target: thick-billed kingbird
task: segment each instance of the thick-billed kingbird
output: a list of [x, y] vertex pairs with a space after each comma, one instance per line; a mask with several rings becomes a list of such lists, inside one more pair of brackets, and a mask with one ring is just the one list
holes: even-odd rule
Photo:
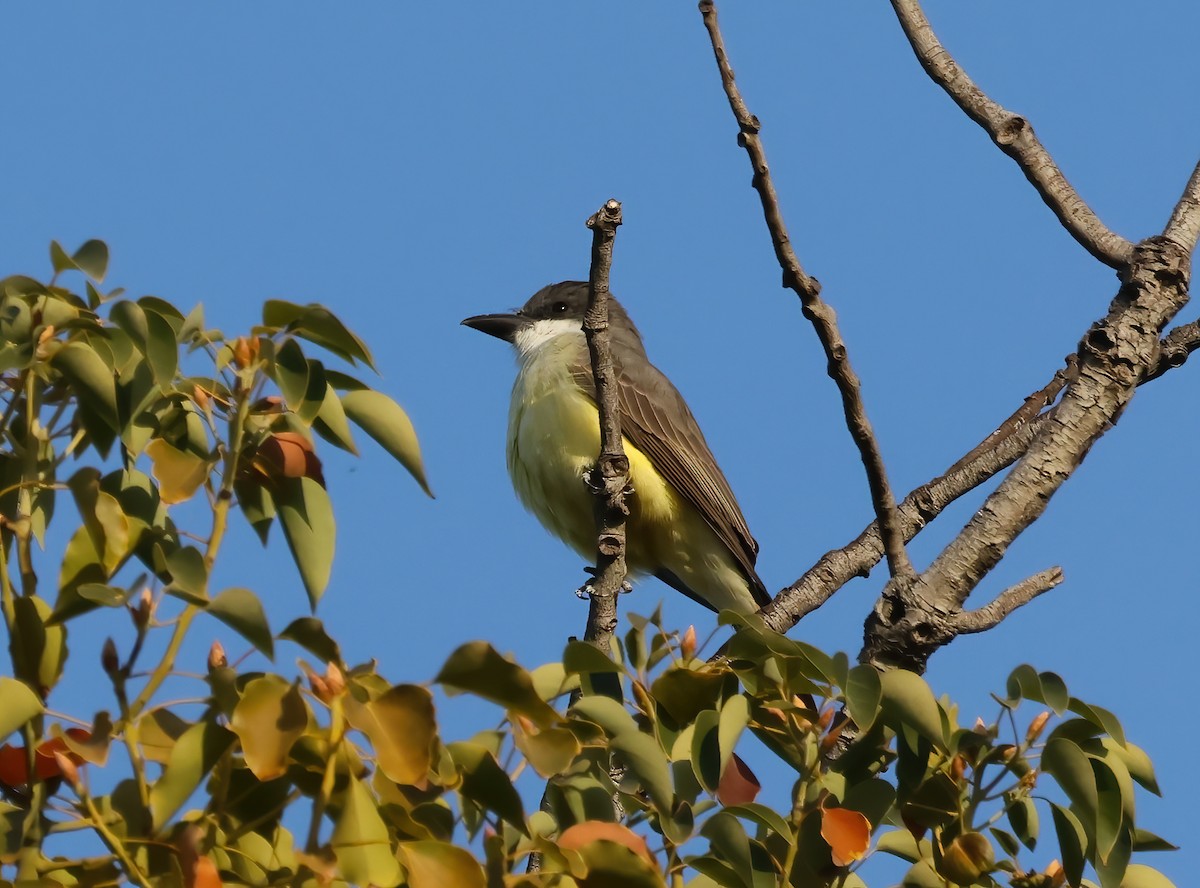
[[[770, 600], [754, 568], [758, 547], [729, 485], [713, 457], [686, 402], [665, 375], [649, 362], [640, 334], [621, 305], [610, 296], [607, 304], [624, 448], [631, 467], [626, 562], [632, 574], [650, 574], [711, 609], [752, 613]], [[461, 323], [513, 344], [520, 365], [512, 393], [507, 436], [507, 465], [518, 497], [545, 527], [589, 560], [595, 554], [597, 538], [594, 498], [584, 479], [599, 456], [600, 439], [594, 380], [582, 323], [588, 300], [587, 282], [562, 282], [542, 288], [516, 313], [479, 315]]]

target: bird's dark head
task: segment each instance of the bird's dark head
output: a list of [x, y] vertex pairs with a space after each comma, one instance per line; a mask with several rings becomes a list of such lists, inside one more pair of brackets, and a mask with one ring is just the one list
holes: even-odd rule
[[[474, 316], [463, 320], [462, 324], [515, 344], [519, 333], [529, 330], [536, 324], [542, 329], [569, 332], [580, 330], [588, 304], [588, 282], [565, 281], [549, 285], [536, 292], [520, 309], [513, 313]], [[610, 295], [608, 302], [610, 325], [615, 335], [626, 339], [629, 334], [640, 340], [635, 327], [620, 303]]]

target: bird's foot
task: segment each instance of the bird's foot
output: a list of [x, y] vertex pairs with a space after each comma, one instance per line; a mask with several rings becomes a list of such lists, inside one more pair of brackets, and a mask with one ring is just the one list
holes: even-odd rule
[[[593, 582], [589, 580], [574, 590], [576, 597], [582, 600], [589, 600], [594, 592]], [[633, 592], [633, 585], [628, 579], [624, 579], [618, 591], [621, 594], [627, 594]], [[595, 566], [585, 566], [584, 571], [594, 579], [597, 574]]]

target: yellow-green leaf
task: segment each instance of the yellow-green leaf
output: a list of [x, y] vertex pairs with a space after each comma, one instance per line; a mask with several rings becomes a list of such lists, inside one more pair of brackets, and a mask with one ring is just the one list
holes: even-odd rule
[[282, 775], [286, 770], [288, 754], [296, 740], [304, 733], [308, 722], [308, 709], [297, 687], [276, 675], [268, 675], [251, 681], [245, 687], [231, 717], [229, 727], [239, 738], [247, 766], [260, 781], [270, 780]]
[[429, 496], [433, 495], [426, 478], [419, 443], [412, 422], [402, 408], [391, 398], [375, 390], [364, 389], [342, 393], [341, 399], [345, 414], [405, 467]]
[[282, 479], [275, 499], [280, 523], [309, 598], [311, 606], [315, 608], [329, 581], [335, 549], [335, 523], [328, 494], [318, 482], [308, 477]]
[[388, 830], [380, 815], [376, 801], [361, 781], [352, 778], [348, 784], [331, 838], [331, 847], [336, 857], [340, 876], [351, 885], [373, 885], [379, 888], [391, 888], [399, 883], [401, 875], [398, 863], [392, 851]]
[[15, 679], [0, 676], [0, 738], [4, 738], [44, 711], [43, 704], [34, 692], [24, 683]]
[[920, 676], [907, 670], [893, 669], [881, 674], [882, 710], [892, 726], [902, 724], [910, 726], [927, 739], [939, 746], [944, 746], [942, 723], [939, 707], [929, 686]]
[[179, 450], [163, 439], [155, 438], [146, 445], [145, 450], [152, 463], [151, 473], [157, 481], [161, 500], [169, 505], [184, 502], [192, 497], [207, 478], [211, 465], [209, 461], [190, 452]]
[[[154, 827], [158, 829], [168, 822], [192, 795], [234, 739], [230, 732], [214, 721], [207, 720], [191, 726], [180, 736], [171, 749], [163, 773], [150, 789], [150, 805]], [[142, 724], [148, 724], [144, 718]]]
[[349, 695], [345, 699], [346, 716], [351, 725], [370, 739], [379, 767], [390, 780], [403, 785], [424, 785], [430, 767], [436, 731], [435, 711], [431, 694], [424, 688], [410, 684], [396, 685], [372, 700], [362, 704]]
[[409, 888], [484, 888], [486, 881], [483, 869], [475, 858], [467, 851], [447, 843], [434, 841], [401, 842], [398, 847], [398, 853], [407, 871]]
[[230, 626], [269, 658], [273, 658], [273, 638], [265, 612], [259, 598], [248, 589], [233, 587], [223, 591], [207, 604], [208, 613]]

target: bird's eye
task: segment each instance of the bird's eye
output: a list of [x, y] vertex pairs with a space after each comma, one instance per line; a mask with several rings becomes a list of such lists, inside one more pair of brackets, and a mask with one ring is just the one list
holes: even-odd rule
[[568, 307], [565, 302], [560, 301], [553, 304], [552, 311], [557, 314], [562, 314], [566, 312]]

